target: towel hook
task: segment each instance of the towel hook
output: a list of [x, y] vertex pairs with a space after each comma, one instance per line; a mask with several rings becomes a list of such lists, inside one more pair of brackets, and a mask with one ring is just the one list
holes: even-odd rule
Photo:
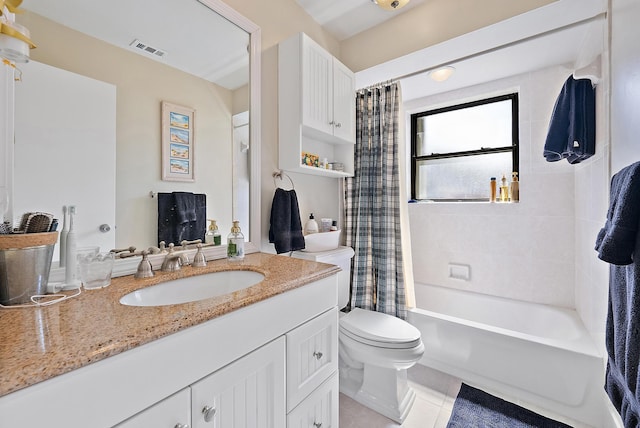
[[280, 170], [273, 172], [272, 176], [273, 178], [274, 184], [277, 189], [278, 185], [275, 178], [279, 178], [282, 182], [283, 179], [284, 181], [283, 176], [287, 178], [290, 181], [291, 185], [291, 189], [289, 190], [295, 190], [295, 186], [290, 176], [289, 176], [281, 170]]

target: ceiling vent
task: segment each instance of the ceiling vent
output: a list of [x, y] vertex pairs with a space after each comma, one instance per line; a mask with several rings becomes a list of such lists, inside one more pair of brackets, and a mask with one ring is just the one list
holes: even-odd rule
[[136, 49], [144, 52], [149, 55], [156, 56], [154, 57], [162, 58], [167, 55], [167, 52], [160, 49], [155, 48], [144, 43], [137, 39], [130, 43], [130, 46]]

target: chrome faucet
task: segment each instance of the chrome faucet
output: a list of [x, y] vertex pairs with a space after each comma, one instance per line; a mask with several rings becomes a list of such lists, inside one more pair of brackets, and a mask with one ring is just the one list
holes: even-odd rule
[[168, 252], [165, 257], [161, 266], [161, 271], [166, 272], [177, 271], [181, 269], [182, 263], [181, 256], [181, 252], [174, 252], [174, 244], [171, 242], [168, 246]]
[[182, 265], [181, 257], [180, 253], [169, 252], [165, 257], [161, 266], [161, 271], [166, 272], [171, 272], [180, 270]]

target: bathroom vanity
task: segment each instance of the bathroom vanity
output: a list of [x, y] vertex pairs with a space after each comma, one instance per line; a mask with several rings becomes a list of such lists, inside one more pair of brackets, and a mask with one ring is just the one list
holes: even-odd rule
[[[316, 426], [338, 426], [338, 386], [337, 369], [338, 353], [337, 266], [260, 253], [249, 254], [243, 262], [213, 261], [203, 268], [186, 267], [177, 272], [159, 272], [152, 278], [134, 280], [132, 276], [117, 278], [106, 289], [85, 291], [78, 297], [46, 307], [29, 309], [12, 309], [0, 311], [0, 426], [94, 427], [224, 427], [243, 426], [270, 427], [301, 426], [301, 420]], [[135, 290], [178, 278], [229, 269], [252, 270], [264, 274], [264, 280], [254, 286], [221, 296], [184, 304], [149, 307], [124, 306], [118, 302], [121, 297]]]

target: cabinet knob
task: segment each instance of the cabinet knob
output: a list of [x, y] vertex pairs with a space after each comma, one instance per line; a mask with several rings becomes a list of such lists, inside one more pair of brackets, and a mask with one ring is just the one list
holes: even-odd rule
[[316, 428], [321, 428], [322, 424], [323, 423], [313, 422], [313, 426]]
[[180, 423], [176, 424], [174, 428], [190, 428], [189, 424], [183, 424]]
[[101, 224], [99, 227], [99, 231], [103, 233], [108, 233], [111, 229], [109, 225], [107, 224]]
[[337, 122], [336, 124], [335, 122], [335, 127], [340, 128], [341, 127], [341, 123]]
[[329, 125], [333, 125], [336, 123], [334, 121], [330, 121], [329, 124]]
[[202, 413], [204, 417], [205, 422], [210, 422], [213, 418], [216, 412], [216, 409], [210, 406], [206, 406], [202, 409]]
[[318, 360], [320, 360], [322, 358], [323, 354], [322, 352], [314, 351], [312, 355]]

